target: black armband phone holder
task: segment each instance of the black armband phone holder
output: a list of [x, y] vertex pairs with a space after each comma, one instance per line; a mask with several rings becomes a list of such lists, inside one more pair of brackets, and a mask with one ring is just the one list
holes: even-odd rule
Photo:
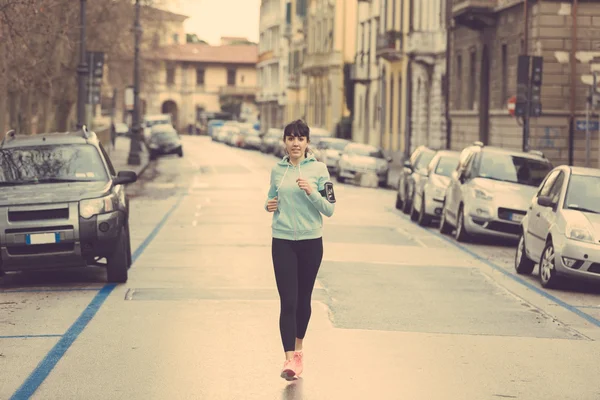
[[332, 204], [336, 202], [336, 201], [333, 184], [332, 182], [326, 182], [324, 186], [324, 189], [320, 191], [321, 195], [327, 199]]

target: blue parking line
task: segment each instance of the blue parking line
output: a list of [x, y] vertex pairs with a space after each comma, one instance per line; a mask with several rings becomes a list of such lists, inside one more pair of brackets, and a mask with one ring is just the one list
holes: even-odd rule
[[64, 335], [60, 334], [42, 334], [40, 335], [0, 335], [0, 339], [19, 339], [38, 338], [48, 338], [61, 337]]
[[[115, 284], [108, 284], [103, 287], [99, 291], [77, 319], [70, 327], [67, 331], [32, 372], [25, 381], [9, 399], [14, 400], [29, 399], [36, 391], [52, 371], [64, 355], [95, 315], [116, 286]], [[176, 202], [155, 227], [145, 240], [139, 246], [132, 255], [132, 264], [136, 261], [166, 223], [171, 214], [178, 208], [185, 196], [180, 196]]]
[[95, 288], [68, 288], [46, 289], [29, 289], [7, 290], [0, 290], [0, 293], [39, 293], [56, 292], [60, 292], [83, 291], [98, 291], [102, 289], [102, 287]]
[[[442, 239], [489, 266], [493, 269], [502, 273], [506, 276], [550, 300], [567, 310], [570, 311], [586, 320], [597, 327], [600, 327], [600, 320], [563, 301], [520, 277], [509, 272], [505, 269], [494, 263], [486, 259], [464, 246], [437, 231], [433, 231], [425, 227], [417, 226], [425, 231]], [[406, 220], [410, 220], [404, 214], [400, 215]]]

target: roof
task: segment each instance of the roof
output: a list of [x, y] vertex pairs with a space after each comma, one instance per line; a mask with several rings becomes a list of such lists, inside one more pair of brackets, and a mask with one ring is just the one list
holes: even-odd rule
[[460, 152], [451, 150], [440, 150], [436, 152], [436, 156], [442, 157], [445, 156], [449, 156], [458, 157], [460, 156]]
[[149, 54], [149, 58], [162, 60], [192, 62], [239, 64], [256, 64], [258, 60], [258, 46], [254, 45], [236, 45], [214, 46], [205, 44], [188, 43], [184, 44], [176, 44], [163, 47], [154, 51]]
[[529, 158], [541, 161], [548, 161], [546, 158], [534, 153], [508, 149], [499, 147], [491, 146], [485, 146], [480, 149], [485, 151], [489, 151], [491, 152], [517, 156], [522, 157]]
[[142, 6], [142, 13], [150, 15], [160, 15], [166, 18], [173, 20], [185, 21], [185, 20], [189, 19], [189, 16], [172, 12], [167, 10], [160, 9], [155, 7], [147, 6]]
[[90, 132], [90, 136], [87, 140], [79, 130], [75, 132], [42, 133], [34, 135], [15, 135], [12, 138], [7, 136], [0, 148], [12, 148], [34, 146], [60, 144], [86, 144], [97, 141], [97, 137], [94, 132]]
[[572, 166], [571, 169], [572, 174], [577, 175], [584, 175], [591, 176], [600, 177], [600, 169], [595, 168], [579, 167]]

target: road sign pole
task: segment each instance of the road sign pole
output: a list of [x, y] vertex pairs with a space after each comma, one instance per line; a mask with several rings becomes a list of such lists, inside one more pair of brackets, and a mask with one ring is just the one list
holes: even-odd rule
[[590, 114], [590, 103], [593, 95], [593, 91], [591, 87], [589, 91], [589, 96], [587, 100], [586, 101], [586, 128], [585, 133], [586, 131], [586, 153], [585, 166], [589, 168], [590, 160], [590, 148], [591, 144], [590, 131]]

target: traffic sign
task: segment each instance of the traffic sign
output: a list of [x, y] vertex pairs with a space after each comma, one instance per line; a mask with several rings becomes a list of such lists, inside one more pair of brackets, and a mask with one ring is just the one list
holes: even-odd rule
[[511, 116], [515, 116], [515, 112], [517, 99], [516, 96], [513, 96], [508, 99], [507, 104], [508, 109], [509, 113]]
[[597, 120], [592, 120], [588, 121], [584, 120], [576, 120], [576, 130], [579, 131], [586, 131], [586, 124], [590, 132], [591, 131], [599, 131], [600, 129], [600, 122]]

